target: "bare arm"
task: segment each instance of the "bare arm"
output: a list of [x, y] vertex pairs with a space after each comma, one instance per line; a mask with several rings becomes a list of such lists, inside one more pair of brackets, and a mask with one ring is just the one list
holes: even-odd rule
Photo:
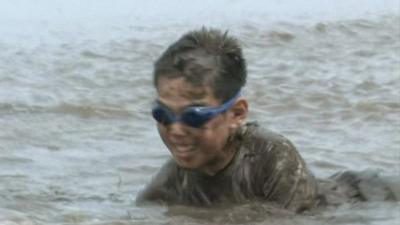
[[263, 167], [256, 170], [260, 171], [257, 177], [261, 178], [260, 181], [263, 182], [262, 187], [262, 193], [265, 199], [277, 203], [283, 207], [294, 211], [299, 212], [312, 208], [314, 206], [317, 193], [317, 185], [314, 177], [308, 170], [303, 160], [293, 145], [286, 138], [279, 138], [279, 140], [274, 140], [266, 142], [264, 147], [267, 151], [263, 152], [264, 163], [259, 164]]
[[139, 193], [136, 198], [136, 204], [142, 204], [148, 202], [169, 202], [175, 197], [175, 193], [172, 180], [173, 181], [175, 174], [176, 166], [172, 160], [169, 160], [161, 167], [157, 174], [153, 177], [151, 181], [145, 188], [145, 189], [140, 192]]

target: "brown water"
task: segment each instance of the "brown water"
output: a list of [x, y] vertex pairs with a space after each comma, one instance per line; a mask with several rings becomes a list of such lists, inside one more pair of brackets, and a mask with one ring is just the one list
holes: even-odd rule
[[[333, 224], [395, 224], [400, 222], [400, 203], [376, 202], [349, 204], [311, 214], [297, 215], [277, 210], [260, 203], [221, 207], [212, 209], [157, 206], [135, 207], [134, 200], [136, 195], [157, 171], [168, 156], [168, 152], [160, 141], [153, 121], [149, 115], [149, 106], [155, 95], [151, 82], [152, 63], [170, 42], [178, 38], [182, 33], [194, 28], [193, 23], [181, 21], [161, 25], [156, 22], [152, 24], [125, 26], [118, 24], [101, 32], [84, 29], [70, 36], [66, 27], [50, 28], [44, 33], [31, 36], [6, 30], [0, 45], [0, 224], [80, 224], [110, 224], [114, 225], [131, 224], [181, 224], [185, 225], [226, 224]], [[242, 42], [249, 69], [249, 80], [244, 92], [250, 103], [250, 120], [258, 120], [261, 125], [285, 135], [295, 143], [311, 169], [319, 177], [326, 177], [338, 171], [372, 169], [381, 171], [382, 176], [393, 177], [393, 184], [399, 188], [400, 163], [400, 16], [389, 14], [346, 19], [310, 20], [305, 22], [273, 20], [267, 23], [262, 22], [262, 13], [258, 17], [243, 21], [225, 24]], [[219, 23], [217, 27], [226, 28]]]

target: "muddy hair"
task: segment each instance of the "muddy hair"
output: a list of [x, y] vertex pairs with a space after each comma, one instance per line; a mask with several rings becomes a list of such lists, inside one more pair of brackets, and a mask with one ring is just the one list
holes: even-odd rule
[[242, 50], [237, 40], [228, 35], [228, 31], [224, 33], [219, 30], [203, 28], [185, 34], [177, 41], [168, 47], [165, 51], [155, 63], [153, 75], [153, 81], [156, 88], [158, 87], [158, 81], [161, 77], [172, 78], [184, 77], [185, 80], [195, 86], [206, 85], [211, 85], [213, 92], [215, 98], [221, 101], [226, 101], [235, 95], [246, 83], [246, 62], [242, 55]]

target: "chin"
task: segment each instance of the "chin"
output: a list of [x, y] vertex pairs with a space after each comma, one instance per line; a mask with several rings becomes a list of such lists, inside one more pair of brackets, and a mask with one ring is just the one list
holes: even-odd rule
[[194, 162], [186, 160], [179, 159], [175, 158], [175, 162], [176, 162], [178, 166], [183, 168], [186, 169], [194, 170], [199, 168], [199, 165], [198, 165]]

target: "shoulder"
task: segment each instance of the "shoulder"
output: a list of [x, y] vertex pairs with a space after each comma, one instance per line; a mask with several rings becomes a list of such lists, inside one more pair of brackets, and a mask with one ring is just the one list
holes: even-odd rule
[[[277, 177], [284, 177], [286, 178], [296, 176], [299, 171], [305, 166], [304, 162], [294, 146], [288, 139], [281, 135], [272, 131], [262, 128], [256, 123], [248, 123], [242, 127], [238, 134], [238, 138], [240, 145], [238, 155], [239, 162], [238, 166], [240, 173], [245, 173], [249, 175], [251, 173], [255, 181], [260, 182], [266, 182]], [[261, 191], [263, 185], [262, 183], [254, 186], [258, 189], [257, 193]]]
[[316, 189], [315, 183], [313, 175], [309, 172], [304, 161], [292, 143], [285, 137], [277, 133], [262, 128], [256, 124], [252, 123], [247, 125], [243, 128], [241, 136], [242, 142], [240, 151], [242, 161], [252, 173], [253, 177], [252, 187], [256, 195], [261, 196], [266, 200], [273, 201], [278, 203], [286, 208], [291, 208], [298, 209], [309, 208], [312, 204], [315, 195]]
[[297, 156], [297, 151], [295, 147], [290, 140], [282, 135], [267, 129], [260, 127], [257, 122], [246, 123], [243, 127], [241, 127], [238, 133], [238, 139], [240, 140], [242, 147], [250, 154], [264, 155], [268, 155], [271, 157], [286, 157], [292, 154]]

